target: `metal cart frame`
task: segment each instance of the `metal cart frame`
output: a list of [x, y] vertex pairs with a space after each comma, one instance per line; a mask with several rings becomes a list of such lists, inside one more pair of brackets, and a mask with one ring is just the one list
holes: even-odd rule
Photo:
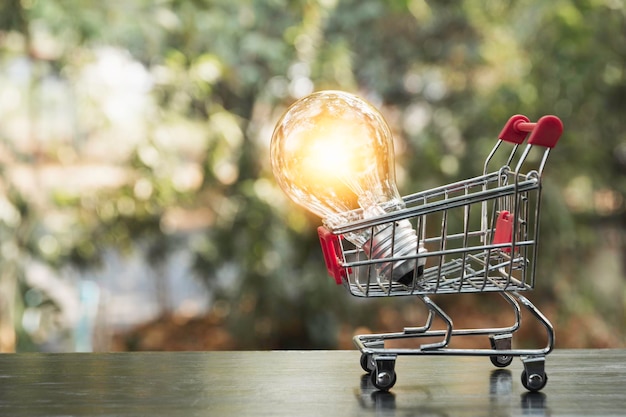
[[[405, 328], [400, 332], [358, 335], [352, 339], [361, 353], [361, 367], [370, 374], [374, 387], [388, 391], [396, 382], [395, 363], [398, 355], [453, 355], [488, 356], [496, 367], [507, 367], [514, 357], [520, 357], [524, 367], [521, 377], [523, 386], [530, 391], [540, 391], [547, 382], [545, 358], [554, 348], [554, 330], [550, 322], [522, 293], [534, 289], [539, 236], [539, 218], [541, 206], [541, 179], [548, 156], [560, 137], [563, 129], [561, 121], [555, 116], [544, 116], [533, 124], [526, 116], [516, 115], [509, 119], [485, 161], [482, 175], [403, 197], [406, 208], [373, 218], [364, 218], [358, 209], [353, 214], [357, 220], [333, 229], [321, 225], [318, 230], [328, 274], [356, 297], [416, 296], [428, 310], [427, 320], [422, 326]], [[501, 295], [511, 307], [515, 320], [509, 327], [457, 329], [448, 314], [428, 296], [437, 294], [484, 293], [493, 292]], [[546, 347], [535, 349], [512, 349], [512, 336], [521, 326], [522, 308], [545, 327], [547, 342]], [[356, 233], [372, 236], [385, 229], [391, 238], [390, 249], [385, 256], [372, 253], [371, 245], [356, 246], [344, 238]], [[410, 222], [420, 243], [411, 253], [396, 254], [394, 238], [401, 222]], [[453, 337], [488, 335], [491, 349], [465, 349], [448, 347]], [[415, 348], [400, 348], [386, 347], [386, 341], [403, 338], [438, 338], [434, 343], [424, 343]], [[401, 283], [388, 278], [391, 274], [381, 274], [381, 270], [392, 271], [404, 262], [411, 262], [412, 268], [407, 281]], [[495, 155], [502, 153], [504, 143], [512, 146], [506, 163], [496, 170], [490, 171]], [[534, 147], [544, 150], [535, 170], [522, 171], [529, 163], [529, 154]], [[444, 324], [443, 329], [432, 327], [436, 317]], [[518, 149], [527, 138], [527, 145], [518, 157]]]

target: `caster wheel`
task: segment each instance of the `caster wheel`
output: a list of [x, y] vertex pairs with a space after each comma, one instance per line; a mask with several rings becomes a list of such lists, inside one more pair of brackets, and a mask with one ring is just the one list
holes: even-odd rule
[[372, 372], [374, 368], [374, 364], [372, 363], [371, 356], [370, 354], [364, 354], [366, 353], [362, 354], [360, 360], [360, 364], [363, 370], [368, 373], [368, 374]]
[[504, 368], [508, 366], [512, 363], [513, 359], [513, 357], [512, 356], [502, 355], [491, 355], [490, 359], [493, 365], [500, 368]]
[[378, 372], [373, 371], [370, 375], [372, 384], [378, 389], [382, 391], [387, 391], [392, 388], [395, 384], [397, 379], [395, 371], [383, 370]]
[[539, 391], [544, 388], [547, 383], [548, 378], [546, 373], [541, 374], [533, 374], [529, 377], [526, 370], [522, 370], [521, 379], [522, 384], [528, 391], [535, 392]]

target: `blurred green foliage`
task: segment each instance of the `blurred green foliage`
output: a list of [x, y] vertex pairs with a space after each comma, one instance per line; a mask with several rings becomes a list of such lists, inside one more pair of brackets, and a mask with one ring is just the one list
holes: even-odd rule
[[[564, 121], [565, 133], [546, 170], [545, 195], [538, 287], [534, 297], [553, 314], [560, 346], [623, 346], [626, 340], [626, 286], [624, 282], [624, 207], [626, 156], [626, 6], [619, 0], [498, 1], [346, 0], [138, 0], [133, 2], [80, 0], [10, 0], [0, 4], [0, 256], [4, 329], [17, 322], [28, 303], [22, 295], [32, 286], [23, 272], [33, 260], [57, 267], [97, 268], [107, 248], [128, 252], [140, 244], [148, 247], [149, 262], [157, 271], [174, 248], [184, 247], [193, 253], [196, 274], [207, 286], [239, 348], [336, 348], [341, 334], [359, 325], [380, 326], [380, 309], [406, 309], [406, 302], [356, 302], [327, 279], [314, 228], [320, 221], [284, 199], [269, 171], [268, 146], [274, 122], [293, 100], [317, 89], [344, 89], [364, 96], [380, 108], [395, 132], [400, 191], [405, 194], [481, 173], [483, 160], [508, 117], [521, 112], [532, 119], [554, 113]], [[28, 334], [21, 332], [18, 345], [27, 348]], [[11, 294], [11, 290], [18, 294], [14, 309]]]

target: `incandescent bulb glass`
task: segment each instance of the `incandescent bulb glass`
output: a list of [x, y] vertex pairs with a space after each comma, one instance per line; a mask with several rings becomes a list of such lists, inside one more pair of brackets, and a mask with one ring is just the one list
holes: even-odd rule
[[[367, 219], [405, 208], [396, 185], [392, 134], [381, 114], [371, 105], [357, 96], [339, 91], [320, 91], [300, 99], [288, 108], [275, 127], [271, 142], [271, 158], [273, 173], [284, 192], [295, 202], [322, 218], [325, 225], [331, 229], [362, 219]], [[343, 236], [363, 250], [367, 255], [377, 259], [411, 255], [415, 255], [418, 249], [416, 233], [408, 220], [397, 222], [395, 229], [389, 224], [384, 224], [360, 233], [348, 233]], [[415, 262], [411, 260], [383, 263], [378, 272], [384, 278], [402, 282], [412, 278]]]

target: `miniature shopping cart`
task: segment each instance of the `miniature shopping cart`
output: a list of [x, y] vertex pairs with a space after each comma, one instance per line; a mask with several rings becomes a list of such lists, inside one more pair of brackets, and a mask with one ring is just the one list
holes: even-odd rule
[[[556, 116], [544, 116], [533, 124], [525, 116], [517, 115], [510, 118], [501, 132], [497, 142], [485, 161], [483, 175], [403, 197], [406, 208], [376, 217], [364, 218], [357, 210], [354, 214], [355, 221], [331, 229], [322, 225], [318, 230], [328, 273], [356, 297], [417, 296], [429, 313], [423, 326], [409, 327], [395, 333], [356, 335], [353, 340], [361, 353], [361, 367], [370, 374], [372, 384], [379, 390], [388, 391], [396, 382], [395, 363], [398, 355], [455, 355], [488, 356], [496, 367], [507, 367], [515, 356], [520, 357], [524, 367], [521, 378], [523, 386], [530, 391], [538, 391], [546, 385], [545, 356], [552, 351], [554, 344], [554, 330], [547, 318], [522, 294], [534, 288], [538, 248], [542, 174], [550, 151], [556, 144], [562, 132], [562, 123]], [[428, 296], [440, 294], [486, 293], [499, 293], [513, 310], [514, 324], [503, 328], [455, 328], [449, 315]], [[546, 329], [548, 345], [539, 349], [512, 349], [512, 336], [521, 326], [522, 307]], [[371, 248], [375, 245], [354, 245], [347, 238], [354, 234], [373, 236], [385, 232], [388, 248], [383, 257]], [[450, 341], [457, 337], [479, 335], [489, 337], [490, 348], [478, 349], [450, 348]], [[396, 230], [407, 225], [409, 221], [418, 241], [410, 252], [395, 250]], [[395, 348], [387, 341], [412, 338], [430, 338], [415, 348]], [[506, 163], [493, 171], [491, 167], [498, 158], [508, 155]], [[404, 268], [402, 279], [393, 278], [393, 270]], [[436, 317], [444, 325], [433, 326]], [[528, 165], [534, 165], [534, 170], [524, 170]], [[526, 146], [519, 149], [526, 139]]]

